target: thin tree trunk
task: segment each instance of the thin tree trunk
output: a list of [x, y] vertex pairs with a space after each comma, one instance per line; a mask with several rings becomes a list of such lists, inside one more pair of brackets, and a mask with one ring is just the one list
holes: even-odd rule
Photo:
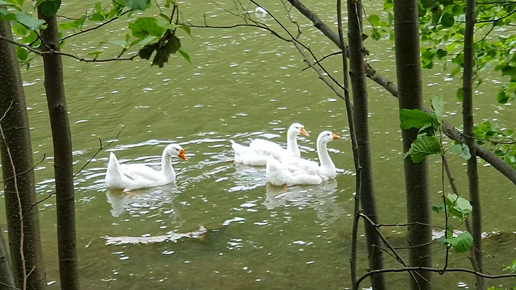
[[[17, 288], [22, 289], [46, 289], [45, 272], [41, 247], [38, 211], [37, 206], [32, 207], [37, 201], [36, 197], [30, 134], [25, 98], [20, 71], [15, 49], [12, 45], [4, 41], [0, 41], [0, 116], [4, 116], [0, 123], [3, 134], [0, 143], [5, 202], [6, 210], [10, 255]], [[12, 34], [9, 21], [0, 21], [0, 35], [12, 41]]]
[[[399, 86], [398, 96], [399, 104], [399, 109], [422, 109], [422, 88], [420, 58], [418, 4], [418, 0], [395, 0], [394, 5], [395, 39], [397, 79]], [[413, 163], [410, 157], [404, 159], [406, 189], [407, 211], [407, 223], [414, 223], [419, 222], [419, 224], [409, 226], [407, 240], [410, 246], [409, 253], [410, 266], [431, 267], [431, 243], [432, 239], [431, 228], [425, 225], [431, 224], [431, 218], [427, 161], [426, 159], [419, 163]], [[424, 290], [431, 289], [431, 272], [419, 271], [411, 281], [411, 290]], [[404, 152], [408, 151], [412, 143], [417, 137], [417, 129], [402, 130]]]
[[[299, 0], [286, 0], [303, 15], [311, 21], [317, 29], [321, 31], [324, 35], [340, 48], [340, 43], [338, 34], [333, 31], [312, 11], [308, 8]], [[516, 184], [516, 170], [510, 166], [492, 152], [475, 143], [471, 148], [475, 148], [478, 156], [493, 166], [497, 170], [505, 176], [515, 184]], [[366, 66], [365, 73], [367, 77], [385, 89], [394, 97], [398, 97], [398, 88], [396, 83], [392, 82], [380, 74], [368, 64]], [[464, 142], [461, 132], [446, 122], [443, 125], [444, 133], [451, 139], [458, 142]]]
[[[79, 283], [77, 269], [76, 236], [75, 221], [75, 207], [73, 173], [72, 141], [65, 98], [63, 72], [61, 55], [55, 54], [45, 54], [43, 58], [45, 75], [45, 87], [50, 118], [54, 151], [54, 169], [56, 189], [57, 220], [59, 267], [61, 289], [71, 290], [79, 289]], [[46, 21], [47, 27], [41, 34], [44, 48], [59, 51], [58, 29], [56, 16], [48, 17], [42, 13], [40, 5], [38, 13], [40, 18]]]
[[[350, 77], [352, 86], [353, 98], [353, 120], [355, 125], [361, 171], [360, 180], [361, 189], [360, 192], [360, 200], [362, 207], [363, 213], [369, 217], [374, 223], [378, 223], [377, 209], [375, 201], [371, 161], [369, 141], [368, 120], [368, 98], [365, 74], [365, 64], [362, 51], [361, 1], [347, 0], [348, 14], [348, 27], [350, 70]], [[380, 246], [382, 242], [375, 229], [369, 222], [364, 221], [365, 230], [368, 249], [369, 263], [369, 269], [376, 270], [383, 268], [383, 253]], [[370, 276], [371, 284], [374, 290], [386, 289], [384, 274]]]
[[15, 282], [7, 250], [4, 240], [2, 231], [0, 228], [0, 290], [12, 290], [15, 286]]
[[[473, 128], [474, 127], [473, 112], [473, 98], [472, 94], [473, 68], [474, 61], [473, 57], [473, 43], [475, 20], [475, 0], [467, 0], [466, 5], [466, 18], [464, 48], [464, 62], [463, 85], [463, 119], [465, 142], [470, 149], [471, 157], [467, 162], [467, 173], [468, 177], [470, 201], [473, 208], [472, 215], [472, 231], [474, 251], [475, 256], [473, 260], [477, 263], [477, 267], [478, 271], [483, 272], [481, 247], [482, 239], [481, 213], [480, 196], [478, 179], [477, 162], [477, 158]], [[481, 290], [485, 289], [484, 281], [481, 277], [477, 276], [477, 289]]]

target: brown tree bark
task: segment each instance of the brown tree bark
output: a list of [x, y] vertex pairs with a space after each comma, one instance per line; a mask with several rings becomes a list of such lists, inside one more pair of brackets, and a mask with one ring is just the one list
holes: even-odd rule
[[[422, 109], [422, 87], [420, 58], [418, 4], [418, 0], [395, 0], [394, 5], [394, 12], [396, 59], [398, 90], [399, 109]], [[407, 223], [421, 223], [408, 226], [409, 261], [410, 266], [431, 267], [431, 246], [432, 238], [431, 227], [425, 225], [431, 224], [431, 208], [429, 192], [429, 177], [426, 157], [421, 163], [413, 163], [411, 158], [404, 158], [407, 210]], [[411, 290], [427, 290], [432, 288], [431, 273], [424, 271], [418, 271], [411, 280]], [[404, 152], [408, 151], [412, 143], [417, 137], [418, 129], [402, 130]]]
[[[43, 54], [45, 78], [44, 82], [50, 119], [54, 151], [54, 168], [56, 191], [57, 223], [59, 266], [61, 289], [67, 290], [79, 289], [76, 244], [75, 211], [75, 205], [73, 175], [72, 141], [65, 97], [63, 72], [61, 55], [55, 54]], [[39, 18], [46, 21], [47, 27], [41, 34], [44, 50], [50, 50], [59, 51], [59, 41], [56, 15], [49, 17], [42, 13], [42, 5], [38, 9]]]
[[[465, 142], [470, 149], [471, 157], [467, 162], [467, 170], [469, 189], [470, 202], [473, 208], [472, 215], [472, 225], [473, 249], [474, 257], [472, 257], [473, 263], [476, 263], [476, 270], [482, 273], [482, 258], [481, 247], [482, 239], [481, 210], [479, 186], [478, 180], [477, 157], [473, 128], [474, 128], [473, 111], [473, 97], [472, 86], [473, 82], [474, 48], [473, 42], [475, 21], [475, 0], [467, 0], [466, 5], [466, 19], [464, 45], [464, 61], [463, 84], [463, 124], [464, 128]], [[478, 290], [485, 290], [484, 280], [477, 275], [476, 286]]]
[[[350, 65], [350, 75], [353, 97], [353, 119], [357, 140], [361, 172], [360, 177], [360, 202], [362, 207], [363, 213], [369, 217], [374, 223], [378, 224], [378, 217], [374, 192], [369, 138], [368, 121], [368, 97], [365, 73], [365, 64], [362, 49], [362, 12], [361, 1], [347, 0], [348, 20], [348, 37], [349, 41], [348, 45]], [[369, 267], [372, 270], [383, 269], [383, 252], [379, 246], [382, 245], [381, 239], [376, 232], [375, 228], [368, 222], [364, 221], [365, 232], [368, 249]], [[374, 275], [370, 277], [372, 288], [375, 290], [385, 289], [385, 279], [383, 274], [378, 275]]]
[[[45, 272], [41, 247], [38, 211], [37, 206], [31, 207], [37, 202], [35, 190], [35, 184], [30, 133], [25, 98], [19, 66], [14, 46], [4, 41], [0, 41], [0, 116], [4, 116], [0, 122], [3, 133], [0, 144], [5, 201], [7, 221], [9, 246], [16, 287], [20, 289], [46, 289]], [[12, 33], [9, 21], [0, 21], [0, 35], [12, 41]]]

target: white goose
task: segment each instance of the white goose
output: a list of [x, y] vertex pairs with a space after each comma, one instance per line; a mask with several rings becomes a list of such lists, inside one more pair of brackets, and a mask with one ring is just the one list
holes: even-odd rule
[[164, 149], [161, 162], [161, 170], [157, 171], [143, 164], [120, 164], [112, 151], [110, 154], [110, 158], [108, 164], [105, 182], [110, 189], [120, 189], [127, 192], [128, 191], [136, 189], [154, 187], [165, 185], [174, 182], [176, 179], [176, 175], [170, 161], [171, 157], [176, 156], [185, 160], [187, 159], [184, 153], [184, 149], [179, 145], [175, 144], [171, 144]]
[[266, 178], [269, 183], [276, 186], [285, 186], [302, 185], [319, 184], [327, 180], [334, 179], [337, 174], [335, 166], [330, 157], [327, 150], [327, 144], [332, 141], [339, 138], [339, 136], [329, 131], [324, 131], [317, 137], [317, 151], [320, 163], [320, 166], [315, 162], [300, 158], [284, 158], [280, 161], [272, 157], [267, 160], [266, 169]]
[[304, 126], [298, 123], [294, 123], [289, 128], [287, 132], [287, 148], [285, 149], [273, 142], [262, 139], [258, 139], [252, 140], [249, 146], [244, 146], [237, 143], [232, 140], [230, 140], [233, 149], [235, 153], [235, 162], [250, 165], [265, 166], [268, 158], [271, 155], [278, 159], [282, 159], [285, 157], [300, 157], [300, 151], [297, 142], [297, 136], [301, 134], [309, 136], [304, 127]]

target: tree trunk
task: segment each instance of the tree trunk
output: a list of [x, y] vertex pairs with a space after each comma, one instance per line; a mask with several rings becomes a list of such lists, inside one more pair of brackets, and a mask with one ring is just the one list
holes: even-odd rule
[[2, 231], [0, 228], [0, 290], [11, 290], [15, 287], [14, 278], [6, 246], [4, 240]]
[[[353, 96], [353, 119], [355, 126], [361, 171], [360, 180], [361, 187], [360, 194], [360, 200], [362, 207], [363, 213], [369, 217], [374, 223], [378, 223], [378, 219], [374, 193], [372, 170], [370, 154], [368, 123], [368, 97], [365, 76], [365, 64], [362, 51], [361, 1], [347, 0], [348, 14], [348, 29], [350, 69], [350, 74]], [[375, 229], [369, 222], [364, 221], [365, 230], [368, 249], [369, 261], [369, 270], [377, 270], [383, 268], [383, 253], [380, 247], [382, 242]], [[374, 290], [385, 289], [385, 280], [383, 274], [371, 276], [371, 285]]]
[[[10, 252], [17, 289], [46, 289], [45, 273], [41, 247], [38, 211], [37, 206], [32, 207], [37, 201], [36, 197], [31, 144], [26, 104], [20, 71], [15, 49], [12, 45], [4, 41], [0, 41], [0, 116], [4, 116], [0, 123], [5, 139], [0, 140], [2, 171], [4, 182], [4, 191]], [[9, 21], [0, 21], [0, 35], [12, 41], [12, 35]]]
[[[340, 48], [340, 43], [338, 34], [331, 30], [314, 12], [309, 9], [299, 0], [286, 0], [303, 15], [311, 21], [317, 29], [321, 31], [324, 35]], [[505, 176], [515, 184], [516, 184], [516, 170], [509, 165], [492, 152], [475, 143], [472, 147], [476, 149], [478, 156], [493, 166], [497, 170]], [[398, 88], [396, 84], [384, 77], [368, 64], [367, 64], [365, 72], [367, 77], [388, 91], [393, 97], [398, 97]], [[455, 141], [460, 142], [464, 142], [461, 132], [446, 122], [443, 125], [444, 132], [448, 137]]]
[[[42, 57], [44, 61], [45, 81], [44, 82], [51, 125], [54, 151], [54, 169], [56, 189], [57, 222], [59, 266], [61, 289], [71, 290], [79, 289], [79, 283], [77, 269], [76, 236], [75, 221], [75, 207], [73, 173], [72, 141], [65, 98], [63, 73], [61, 56], [57, 54], [46, 54]], [[44, 49], [59, 51], [58, 29], [56, 16], [48, 17], [41, 12], [41, 5], [38, 9], [40, 19], [46, 20], [47, 27], [41, 34]]]
[[[394, 5], [395, 39], [396, 55], [396, 66], [397, 72], [399, 109], [422, 109], [422, 90], [420, 58], [418, 4], [418, 0], [395, 0]], [[425, 225], [431, 224], [431, 208], [429, 192], [428, 170], [426, 157], [421, 163], [413, 163], [410, 157], [404, 159], [407, 206], [407, 223], [413, 223], [418, 222], [422, 224], [408, 226], [407, 240], [410, 246], [409, 253], [410, 266], [431, 267], [431, 227]], [[414, 276], [417, 281], [411, 280], [411, 290], [424, 290], [431, 289], [431, 273], [426, 271], [419, 271]], [[408, 151], [412, 143], [417, 137], [418, 129], [402, 130], [404, 152]]]
[[[474, 63], [473, 54], [473, 43], [475, 19], [475, 0], [467, 0], [466, 5], [466, 20], [464, 46], [464, 61], [463, 84], [463, 124], [464, 128], [465, 142], [470, 149], [471, 157], [467, 162], [467, 173], [468, 177], [470, 201], [473, 208], [472, 215], [472, 230], [474, 253], [473, 261], [476, 263], [476, 271], [483, 272], [481, 247], [482, 237], [481, 214], [480, 195], [479, 190], [477, 164], [477, 158], [473, 128], [474, 127], [473, 112], [472, 86], [473, 80], [473, 67]], [[481, 277], [477, 276], [477, 289], [481, 290], [485, 289], [484, 282]]]

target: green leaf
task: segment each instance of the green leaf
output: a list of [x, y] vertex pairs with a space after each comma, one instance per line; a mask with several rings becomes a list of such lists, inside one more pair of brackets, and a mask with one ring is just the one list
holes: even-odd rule
[[186, 52], [181, 49], [178, 50], [178, 51], [183, 57], [187, 62], [191, 63], [191, 61], [190, 57], [187, 52]]
[[502, 76], [512, 76], [516, 75], [516, 67], [508, 65], [507, 65], [503, 67], [502, 66], [501, 73], [502, 71]]
[[504, 104], [508, 102], [509, 101], [509, 97], [505, 92], [504, 90], [500, 90], [498, 94], [497, 95], [497, 102], [501, 104]]
[[459, 235], [459, 236], [446, 239], [445, 238], [445, 242], [449, 244], [454, 250], [457, 253], [464, 253], [470, 250], [470, 249], [473, 245], [473, 238], [469, 232], [465, 232]]
[[373, 28], [372, 32], [371, 30], [371, 35], [372, 39], [377, 41], [381, 39], [381, 33], [377, 30], [379, 29]]
[[101, 12], [98, 12], [90, 16], [89, 20], [92, 21], [102, 21], [106, 20], [106, 15], [104, 11], [99, 11]]
[[24, 12], [20, 12], [16, 14], [16, 20], [30, 30], [35, 30], [40, 29], [41, 25], [45, 24], [45, 21], [38, 19], [32, 17]]
[[109, 42], [108, 43], [123, 47], [125, 48], [127, 44], [127, 42], [122, 40], [117, 40]]
[[82, 27], [86, 19], [86, 17], [84, 16], [74, 21], [72, 21], [58, 24], [59, 28], [64, 29], [78, 29]]
[[457, 217], [463, 220], [472, 212], [472, 207], [469, 201], [466, 199], [462, 197], [455, 194], [447, 194], [445, 199], [447, 207], [449, 208], [449, 214], [453, 216]]
[[164, 63], [168, 62], [168, 60], [171, 54], [177, 52], [180, 48], [181, 46], [179, 38], [176, 37], [174, 33], [167, 31], [167, 34], [157, 43], [160, 43], [166, 39], [167, 39], [168, 36], [168, 40], [165, 45], [161, 46], [160, 45], [156, 51], [157, 52], [153, 60], [152, 65], [158, 65], [161, 69], [164, 65]]
[[468, 146], [466, 144], [462, 143], [457, 143], [453, 145], [452, 145], [449, 150], [454, 153], [458, 154], [463, 158], [468, 161], [471, 157], [470, 151]]
[[418, 129], [424, 126], [429, 124], [433, 124], [434, 120], [428, 113], [420, 111], [419, 109], [410, 110], [406, 109], [402, 109], [400, 112], [400, 120], [401, 122], [400, 127], [403, 129], [417, 128]]
[[435, 136], [431, 136], [419, 135], [416, 140], [413, 141], [409, 150], [404, 157], [411, 156], [411, 158], [414, 163], [418, 163], [422, 161], [426, 156], [434, 154], [441, 154], [441, 147], [439, 139]]
[[150, 59], [150, 58], [154, 52], [158, 47], [158, 43], [154, 43], [152, 44], [148, 44], [143, 47], [139, 50], [138, 55], [143, 59]]
[[167, 0], [165, 6], [166, 8], [170, 8], [171, 4], [175, 4], [175, 0]]
[[[1, 8], [0, 9], [0, 21], [4, 21], [2, 20], [9, 21], [16, 20], [16, 15], [7, 11], [7, 9]], [[14, 23], [16, 23], [15, 21]]]
[[461, 87], [462, 88], [457, 89], [456, 96], [458, 100], [462, 102], [463, 98], [463, 88]]
[[503, 271], [509, 271], [513, 273], [516, 272], [516, 260], [514, 260], [511, 265], [510, 265], [503, 269]]
[[380, 22], [380, 17], [378, 15], [374, 14], [373, 14], [368, 17], [368, 19], [369, 21], [373, 27], [379, 26]]
[[97, 13], [102, 11], [102, 5], [100, 1], [97, 1], [95, 4], [95, 10]]
[[444, 205], [441, 205], [435, 206], [436, 205], [432, 206], [432, 211], [436, 212], [437, 213], [445, 212], [444, 211], [445, 208]]
[[127, 7], [132, 10], [139, 10], [143, 11], [147, 9], [147, 7], [150, 3], [150, 0], [120, 0], [119, 3], [126, 7]]
[[191, 36], [191, 31], [190, 27], [186, 26], [179, 26], [179, 28], [183, 29], [193, 40], [192, 34]]
[[24, 61], [26, 60], [28, 56], [28, 52], [25, 48], [19, 47], [16, 48], [16, 53], [17, 57], [20, 61]]
[[162, 12], [158, 15], [161, 17], [165, 20], [165, 21], [170, 22], [170, 17], [166, 14]]
[[61, 5], [61, 0], [48, 0], [41, 3], [41, 10], [43, 14], [47, 17], [52, 17], [56, 14], [59, 9]]
[[152, 17], [142, 17], [137, 19], [134, 23], [129, 23], [129, 28], [134, 36], [138, 38], [144, 38], [150, 35], [160, 37], [165, 33], [166, 29], [158, 25], [157, 20]]
[[[19, 11], [22, 11], [22, 5], [21, 5], [16, 1], [17, 2], [10, 0], [12, 1], [6, 2], [7, 1], [2, 1], [0, 0], [0, 5], [5, 5], [15, 9]], [[3, 14], [6, 15], [7, 15], [7, 13]]]
[[433, 109], [433, 112], [439, 123], [440, 124], [442, 123], [443, 113], [443, 102], [442, 97], [435, 95], [434, 94], [431, 98], [431, 105]]
[[89, 52], [88, 55], [95, 55], [93, 56], [97, 57], [104, 52], [100, 51], [91, 51], [93, 52]]
[[453, 14], [449, 13], [444, 13], [441, 19], [441, 23], [443, 26], [448, 28], [451, 27], [455, 24], [455, 20]]

